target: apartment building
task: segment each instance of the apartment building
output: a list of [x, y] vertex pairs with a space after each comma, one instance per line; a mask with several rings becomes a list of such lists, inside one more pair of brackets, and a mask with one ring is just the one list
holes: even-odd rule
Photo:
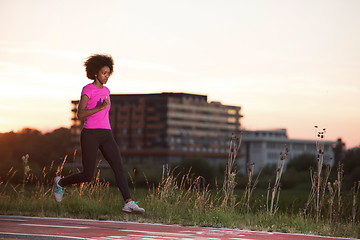
[[[141, 162], [145, 161], [160, 164], [176, 162], [187, 156], [199, 156], [204, 157], [210, 161], [214, 165], [226, 162], [228, 157], [229, 141], [232, 134], [239, 134], [241, 126], [240, 121], [242, 117], [240, 113], [241, 107], [235, 106], [224, 105], [219, 102], [208, 102], [207, 96], [203, 95], [183, 93], [165, 93], [143, 94], [114, 94], [110, 95], [111, 103], [110, 120], [114, 137], [118, 144], [125, 163], [135, 159]], [[80, 149], [79, 138], [82, 123], [76, 116], [78, 101], [72, 101], [73, 107], [73, 114], [71, 131], [72, 135], [72, 143], [75, 149]]]
[[[254, 168], [254, 172], [259, 172], [265, 165], [278, 165], [280, 158], [280, 152], [285, 153], [285, 145], [289, 150], [289, 154], [287, 158], [287, 162], [292, 158], [305, 153], [317, 155], [316, 144], [316, 140], [289, 139], [287, 135], [286, 129], [276, 129], [274, 130], [261, 130], [251, 131], [247, 130], [243, 132], [242, 151], [243, 155], [239, 159], [239, 164], [240, 162], [242, 167], [255, 162]], [[333, 164], [334, 160], [334, 153], [332, 149], [336, 141], [321, 141], [324, 146], [324, 163], [329, 164]], [[243, 172], [246, 173], [246, 168], [243, 168]]]

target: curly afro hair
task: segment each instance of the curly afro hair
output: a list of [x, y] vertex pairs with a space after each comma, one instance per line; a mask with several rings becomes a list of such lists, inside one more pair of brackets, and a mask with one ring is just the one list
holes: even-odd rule
[[110, 55], [96, 54], [89, 57], [88, 58], [84, 63], [85, 68], [88, 79], [95, 80], [95, 75], [97, 75], [102, 67], [107, 66], [110, 68], [110, 76], [113, 72], [113, 67], [114, 63], [113, 59]]

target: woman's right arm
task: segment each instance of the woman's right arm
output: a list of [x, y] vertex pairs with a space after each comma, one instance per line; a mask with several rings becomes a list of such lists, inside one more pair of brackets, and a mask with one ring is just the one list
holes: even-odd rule
[[81, 96], [80, 102], [78, 108], [77, 114], [78, 118], [82, 120], [89, 116], [90, 116], [100, 111], [105, 109], [106, 107], [110, 105], [110, 103], [106, 96], [101, 106], [96, 107], [92, 109], [86, 109], [89, 99], [89, 97], [85, 94]]

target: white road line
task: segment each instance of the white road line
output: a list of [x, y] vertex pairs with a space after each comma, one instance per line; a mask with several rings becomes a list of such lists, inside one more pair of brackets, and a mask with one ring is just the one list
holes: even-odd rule
[[0, 221], [5, 221], [20, 222], [25, 222], [28, 220], [24, 220], [9, 218], [5, 219], [0, 219]]
[[[129, 237], [134, 237], [136, 239], [154, 239], [152, 240], [156, 239], [154, 240], [159, 239], [170, 239], [174, 240], [174, 237], [169, 237], [154, 235], [155, 236], [147, 235], [129, 235]], [[182, 239], [184, 239], [183, 237]]]
[[229, 240], [253, 240], [253, 239], [239, 238], [229, 238]]
[[87, 229], [90, 227], [83, 227], [69, 226], [53, 225], [49, 225], [33, 224], [19, 224], [22, 225], [28, 226], [43, 227], [47, 227], [62, 228], [66, 228], [81, 229]]
[[139, 233], [159, 235], [162, 236], [160, 235], [176, 236], [184, 236], [184, 237], [188, 236], [190, 237], [195, 235], [191, 234], [179, 233], [161, 232], [145, 231], [137, 230], [118, 230], [124, 232]]
[[121, 239], [125, 239], [125, 237], [121, 236], [109, 236], [105, 237], [95, 237], [90, 239], [99, 240], [112, 240]]
[[1, 232], [0, 233], [1, 234], [5, 235], [22, 236], [26, 236], [24, 237], [28, 236], [37, 237], [37, 236], [41, 237], [56, 238], [64, 238], [80, 240], [85, 240], [90, 238], [84, 238], [68, 236], [63, 236], [51, 235], [35, 234], [31, 234], [17, 233]]

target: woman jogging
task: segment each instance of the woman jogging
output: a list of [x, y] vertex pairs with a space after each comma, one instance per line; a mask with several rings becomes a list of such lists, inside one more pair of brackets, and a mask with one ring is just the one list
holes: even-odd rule
[[53, 196], [57, 202], [62, 201], [64, 188], [65, 186], [78, 183], [92, 181], [96, 165], [97, 154], [99, 149], [111, 167], [115, 175], [116, 183], [122, 194], [125, 204], [122, 211], [126, 213], [132, 213], [143, 214], [145, 210], [141, 208], [132, 200], [129, 189], [126, 177], [125, 177], [120, 154], [117, 143], [116, 143], [112, 134], [109, 120], [110, 100], [110, 92], [108, 88], [104, 86], [113, 72], [113, 61], [112, 56], [95, 54], [89, 57], [84, 64], [87, 76], [93, 82], [83, 87], [77, 115], [80, 119], [84, 120], [84, 126], [81, 133], [81, 145], [83, 172], [71, 175], [63, 178], [55, 177], [54, 181]]

